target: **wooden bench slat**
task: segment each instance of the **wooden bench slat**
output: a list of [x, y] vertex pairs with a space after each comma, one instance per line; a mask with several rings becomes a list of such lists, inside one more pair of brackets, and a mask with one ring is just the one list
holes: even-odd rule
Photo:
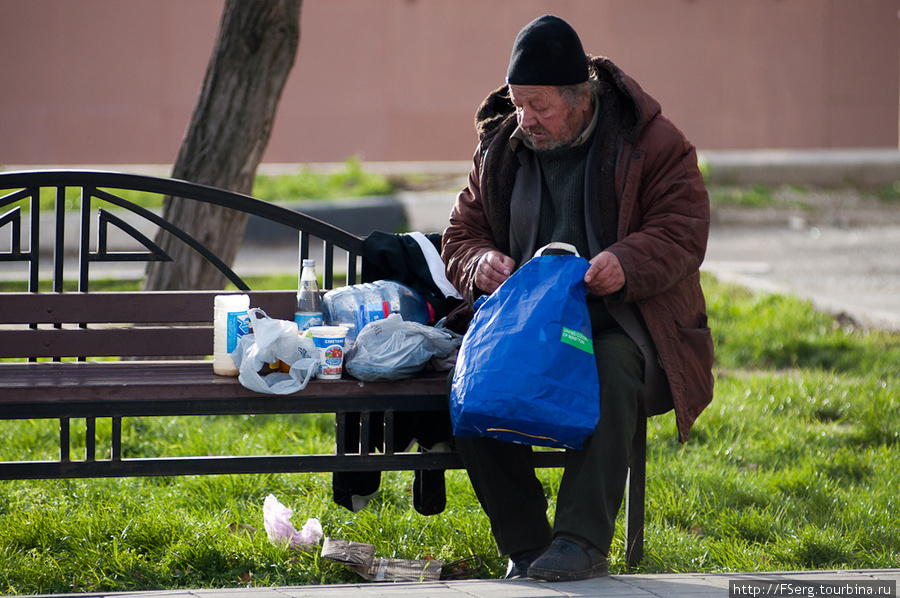
[[[186, 291], [182, 292], [109, 292], [75, 293], [0, 293], [0, 324], [132, 323], [167, 323], [212, 322], [214, 297], [224, 293], [220, 291]], [[251, 307], [259, 307], [271, 317], [292, 320], [296, 302], [296, 290], [279, 291], [250, 291]]]
[[4, 391], [0, 395], [0, 409], [7, 409], [10, 405], [32, 403], [40, 405], [87, 402], [99, 404], [105, 401], [131, 401], [137, 404], [153, 401], [184, 400], [226, 401], [248, 399], [261, 401], [265, 399], [284, 400], [291, 398], [309, 401], [320, 399], [329, 400], [347, 397], [373, 398], [373, 410], [389, 408], [389, 404], [378, 404], [379, 398], [411, 397], [418, 401], [421, 396], [432, 396], [446, 409], [447, 372], [431, 372], [406, 380], [366, 382], [347, 377], [335, 381], [312, 379], [304, 390], [290, 395], [270, 395], [253, 392], [242, 386], [236, 377], [220, 376], [213, 372], [212, 361], [149, 362], [68, 362], [46, 363], [0, 363], [0, 377]]
[[[0, 358], [133, 357], [192, 356], [207, 356], [213, 353], [213, 300], [222, 291], [187, 291], [180, 292], [16, 293], [0, 293]], [[250, 291], [251, 306], [260, 308], [270, 317], [289, 320], [293, 318], [297, 291]], [[178, 324], [199, 324], [190, 327]], [[30, 330], [27, 325], [38, 325]]]
[[3, 341], [0, 345], [0, 358], [109, 357], [132, 356], [138, 357], [171, 356], [204, 356], [213, 354], [213, 326], [199, 327], [156, 327], [37, 329], [7, 330], [2, 333]]

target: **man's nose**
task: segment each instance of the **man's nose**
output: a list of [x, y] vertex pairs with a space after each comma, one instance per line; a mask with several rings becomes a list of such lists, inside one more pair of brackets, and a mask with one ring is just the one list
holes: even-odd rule
[[522, 108], [519, 112], [519, 124], [521, 128], [526, 129], [530, 128], [537, 124], [537, 120], [534, 111], [526, 108]]

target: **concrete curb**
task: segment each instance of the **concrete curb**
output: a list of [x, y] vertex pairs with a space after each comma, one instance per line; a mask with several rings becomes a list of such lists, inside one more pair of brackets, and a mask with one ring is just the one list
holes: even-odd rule
[[[404, 204], [395, 196], [378, 196], [331, 200], [310, 200], [279, 204], [284, 207], [300, 212], [359, 236], [366, 236], [376, 230], [398, 232], [409, 230], [409, 222]], [[259, 217], [250, 216], [243, 242], [264, 245], [297, 244], [297, 236], [295, 231]]]
[[771, 150], [705, 151], [698, 152], [700, 163], [708, 167], [707, 183], [728, 184], [812, 185], [830, 187], [857, 185], [868, 187], [880, 187], [900, 180], [900, 151], [896, 148], [874, 148], [870, 149]]

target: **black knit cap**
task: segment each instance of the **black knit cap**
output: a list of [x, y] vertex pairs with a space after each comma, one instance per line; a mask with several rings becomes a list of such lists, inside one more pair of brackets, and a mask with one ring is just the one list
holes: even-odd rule
[[588, 61], [577, 33], [568, 23], [556, 16], [544, 15], [528, 24], [519, 32], [513, 47], [507, 74], [507, 83], [518, 85], [571, 85], [581, 83], [588, 79]]

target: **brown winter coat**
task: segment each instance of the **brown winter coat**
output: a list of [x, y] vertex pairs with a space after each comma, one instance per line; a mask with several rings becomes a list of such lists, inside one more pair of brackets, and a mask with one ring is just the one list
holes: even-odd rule
[[[614, 253], [625, 270], [625, 288], [606, 299], [611, 312], [642, 349], [647, 360], [646, 377], [651, 392], [645, 409], [650, 416], [675, 408], [679, 439], [686, 442], [692, 423], [713, 398], [713, 348], [698, 271], [705, 254], [710, 222], [709, 201], [697, 164], [696, 150], [660, 111], [660, 104], [606, 58], [591, 58], [592, 75], [601, 81], [600, 106], [608, 124], [599, 128], [589, 157], [585, 204], [585, 219], [592, 256], [604, 250]], [[490, 95], [478, 110], [476, 125], [480, 140], [467, 186], [459, 195], [443, 238], [442, 257], [447, 265], [448, 277], [470, 304], [481, 294], [474, 284], [475, 267], [480, 256], [492, 249], [511, 256], [521, 265], [533, 253], [540, 202], [528, 199], [540, 196], [540, 170], [532, 153], [520, 144], [514, 152], [508, 139], [516, 127], [515, 113], [505, 85]], [[603, 205], [604, 176], [612, 171], [616, 206]], [[616, 230], [603, 232], [604, 216], [617, 220]]]

